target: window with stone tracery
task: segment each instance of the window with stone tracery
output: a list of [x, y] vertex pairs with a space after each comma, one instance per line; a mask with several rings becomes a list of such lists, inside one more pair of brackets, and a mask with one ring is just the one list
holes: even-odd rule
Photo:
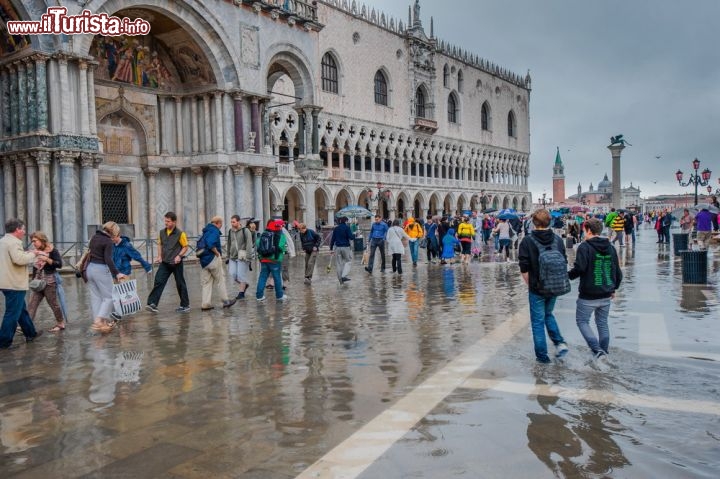
[[387, 80], [384, 73], [380, 70], [378, 70], [375, 75], [374, 80], [374, 89], [375, 103], [381, 105], [388, 106], [388, 91]]
[[447, 64], [445, 64], [443, 70], [443, 83], [444, 87], [448, 87], [449, 85], [449, 78], [450, 74], [449, 72], [449, 68]]
[[415, 102], [416, 104], [416, 117], [422, 118], [426, 118], [425, 99], [425, 95], [422, 88], [418, 88], [416, 92]]
[[448, 122], [453, 123], [457, 123], [457, 102], [454, 95], [450, 94], [448, 98], [448, 104], [447, 102], [448, 112]]
[[462, 93], [463, 91], [463, 87], [464, 79], [462, 70], [458, 70], [457, 77], [458, 88], [458, 92]]
[[322, 69], [322, 90], [328, 92], [338, 94], [338, 73], [337, 64], [332, 55], [328, 52], [323, 56], [321, 65]]
[[517, 133], [516, 128], [517, 128], [516, 123], [516, 119], [513, 111], [511, 110], [508, 115], [508, 136], [513, 138], [516, 137]]
[[484, 131], [489, 131], [490, 129], [491, 118], [490, 113], [490, 108], [487, 102], [484, 102], [481, 108], [481, 129]]

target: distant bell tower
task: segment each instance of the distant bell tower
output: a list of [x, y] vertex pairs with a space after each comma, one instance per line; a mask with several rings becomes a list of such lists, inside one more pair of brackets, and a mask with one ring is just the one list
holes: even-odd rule
[[556, 157], [553, 169], [553, 202], [558, 203], [562, 203], [566, 200], [565, 191], [565, 183], [564, 168], [559, 151], [559, 147], [557, 147]]

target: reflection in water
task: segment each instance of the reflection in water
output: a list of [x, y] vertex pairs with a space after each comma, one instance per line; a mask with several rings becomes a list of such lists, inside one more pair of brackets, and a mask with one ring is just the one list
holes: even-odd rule
[[[528, 413], [529, 424], [527, 428], [528, 448], [558, 477], [604, 477], [616, 469], [626, 466], [630, 464], [623, 454], [621, 448], [610, 436], [622, 430], [619, 424], [609, 413], [609, 405], [605, 404], [582, 402], [562, 404], [557, 396], [538, 395], [536, 399], [545, 413]], [[537, 384], [546, 385], [546, 381], [538, 380]], [[564, 411], [565, 406], [570, 412]], [[562, 415], [569, 416], [569, 420]]]
[[455, 270], [453, 266], [444, 266], [442, 273], [442, 277], [443, 291], [446, 298], [454, 298], [456, 293], [455, 276]]
[[708, 304], [708, 299], [705, 295], [704, 290], [704, 285], [682, 285], [682, 294], [680, 304], [680, 306], [683, 310], [688, 311], [706, 313], [711, 311]]

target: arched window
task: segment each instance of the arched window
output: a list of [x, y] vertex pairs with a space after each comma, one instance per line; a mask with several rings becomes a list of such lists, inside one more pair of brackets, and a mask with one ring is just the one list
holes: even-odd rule
[[508, 115], [508, 136], [513, 138], [516, 137], [517, 133], [516, 128], [517, 130], [515, 116], [513, 111], [511, 110]]
[[447, 102], [448, 112], [448, 122], [453, 123], [457, 123], [457, 102], [454, 95], [450, 94], [448, 98], [448, 104]]
[[450, 75], [449, 72], [449, 68], [447, 64], [445, 64], [443, 68], [443, 83], [444, 87], [448, 87], [449, 85], [449, 79]]
[[490, 108], [487, 102], [484, 102], [481, 108], [481, 128], [484, 132], [490, 130]]
[[464, 82], [463, 74], [462, 70], [458, 70], [457, 78], [458, 88], [458, 92], [462, 93], [463, 91], [463, 80]]
[[374, 89], [375, 103], [378, 104], [388, 106], [388, 95], [387, 80], [384, 73], [380, 70], [378, 70], [375, 75], [374, 80]]
[[425, 96], [424, 92], [422, 88], [418, 88], [416, 92], [415, 102], [416, 104], [416, 117], [422, 118], [426, 118], [425, 102], [426, 104]]
[[323, 91], [334, 93], [338, 94], [338, 71], [336, 62], [332, 55], [328, 52], [323, 56], [321, 65], [322, 69], [322, 87]]

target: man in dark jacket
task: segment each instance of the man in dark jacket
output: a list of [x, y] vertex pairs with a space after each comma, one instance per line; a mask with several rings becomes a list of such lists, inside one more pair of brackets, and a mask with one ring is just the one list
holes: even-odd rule
[[532, 217], [534, 228], [530, 235], [523, 238], [518, 251], [518, 262], [523, 279], [528, 286], [530, 315], [536, 358], [538, 362], [549, 363], [550, 359], [548, 355], [545, 330], [556, 347], [556, 357], [561, 358], [567, 354], [568, 349], [555, 318], [553, 312], [557, 296], [549, 295], [542, 290], [539, 271], [539, 251], [532, 238], [544, 246], [554, 246], [562, 255], [566, 256], [563, 240], [549, 229], [551, 220], [550, 214], [545, 208], [535, 212]]
[[352, 257], [351, 245], [354, 239], [354, 236], [350, 228], [347, 224], [347, 218], [342, 217], [338, 218], [339, 224], [334, 228], [330, 243], [330, 248], [331, 254], [335, 255], [336, 269], [339, 282], [343, 284], [351, 280], [348, 276], [350, 272]]
[[225, 282], [223, 263], [221, 254], [221, 229], [224, 221], [218, 216], [214, 216], [211, 221], [203, 230], [202, 236], [205, 242], [205, 247], [203, 251], [200, 255], [202, 298], [201, 310], [205, 311], [214, 309], [211, 303], [213, 287], [217, 287], [219, 291], [223, 306], [223, 308], [229, 308], [237, 301], [229, 299]]
[[[593, 218], [584, 222], [585, 241], [578, 246], [574, 267], [568, 272], [570, 280], [580, 277], [579, 294], [576, 306], [576, 322], [580, 331], [597, 360], [607, 358], [610, 337], [608, 325], [608, 318], [612, 299], [621, 282], [623, 277], [615, 248], [611, 245], [608, 239], [600, 236], [604, 225], [597, 219]], [[590, 317], [594, 313], [599, 338], [597, 338], [589, 325]]]
[[298, 226], [299, 235], [302, 248], [305, 253], [305, 283], [310, 284], [311, 283], [317, 256], [323, 239], [313, 230], [308, 228], [304, 223], [300, 223]]

